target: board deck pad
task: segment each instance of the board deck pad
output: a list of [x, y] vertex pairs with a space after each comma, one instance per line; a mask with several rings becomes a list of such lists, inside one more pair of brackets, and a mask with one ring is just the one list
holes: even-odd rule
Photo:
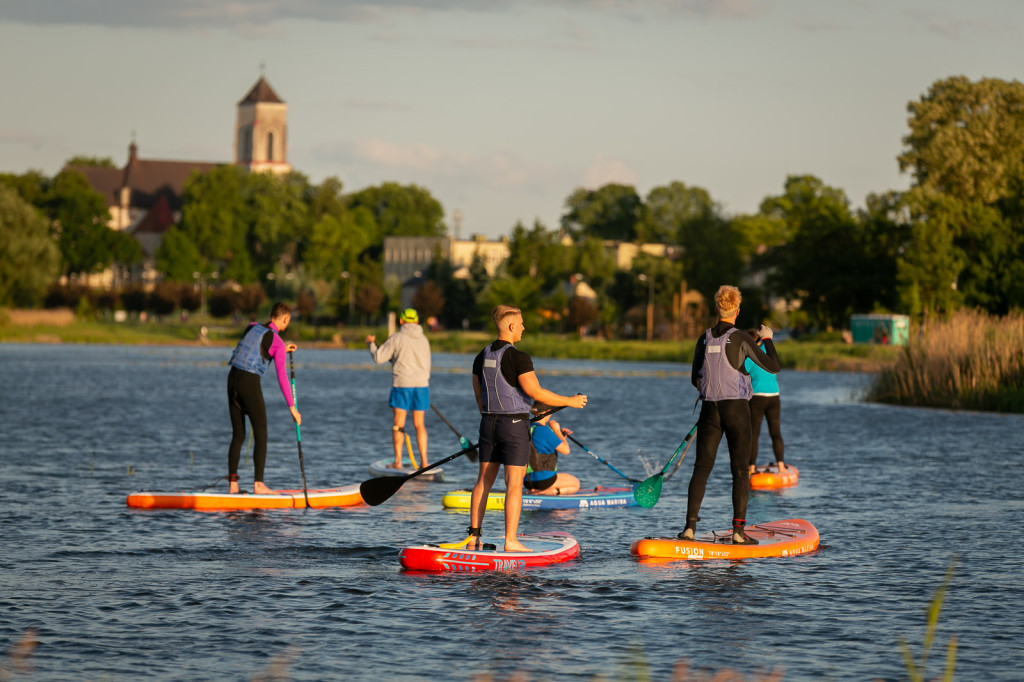
[[[417, 470], [410, 467], [404, 467], [401, 469], [396, 469], [387, 465], [394, 463], [394, 457], [377, 460], [370, 464], [368, 468], [369, 473], [375, 477], [396, 477], [408, 475]], [[440, 482], [444, 480], [444, 472], [443, 467], [437, 467], [415, 477], [420, 480]]]
[[504, 537], [482, 537], [483, 542], [495, 545], [496, 550], [473, 550], [444, 548], [438, 545], [422, 545], [403, 548], [399, 553], [400, 562], [403, 569], [410, 570], [438, 572], [463, 572], [512, 571], [566, 562], [578, 557], [580, 549], [576, 540], [567, 533], [558, 531], [520, 534], [518, 540], [533, 551], [529, 552], [503, 552]]
[[[581, 509], [636, 506], [632, 487], [609, 487], [599, 486], [591, 489], [581, 490], [576, 493], [564, 495], [541, 495], [524, 493], [522, 499], [522, 510], [547, 509]], [[446, 493], [442, 499], [442, 504], [445, 508], [460, 509], [469, 509], [472, 493], [468, 490], [457, 490]], [[505, 506], [505, 492], [491, 492], [488, 497], [486, 510], [503, 510]]]
[[759, 541], [757, 545], [732, 544], [732, 529], [696, 535], [695, 540], [684, 540], [676, 538], [650, 537], [634, 541], [629, 549], [631, 553], [644, 559], [665, 560], [693, 560], [783, 557], [809, 553], [817, 549], [820, 540], [818, 530], [809, 522], [802, 519], [788, 519], [746, 526], [745, 534]]
[[765, 467], [758, 468], [750, 478], [750, 488], [758, 490], [783, 488], [797, 486], [799, 479], [799, 470], [794, 465], [786, 464], [787, 471], [781, 474], [776, 463], [773, 463]]
[[[126, 503], [128, 507], [148, 509], [191, 509], [216, 511], [267, 508], [306, 508], [306, 496], [301, 488], [297, 490], [278, 490], [271, 494], [208, 492], [165, 492], [141, 491], [127, 495]], [[342, 487], [329, 489], [312, 489], [307, 491], [311, 508], [339, 507], [356, 506], [364, 503], [359, 491], [359, 483]]]

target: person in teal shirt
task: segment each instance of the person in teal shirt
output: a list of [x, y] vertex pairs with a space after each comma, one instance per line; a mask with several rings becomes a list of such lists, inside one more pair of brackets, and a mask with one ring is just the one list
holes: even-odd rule
[[[749, 474], [755, 474], [762, 419], [766, 419], [775, 457], [780, 473], [787, 471], [784, 461], [784, 444], [781, 432], [781, 408], [780, 393], [777, 374], [769, 373], [748, 358], [743, 365], [750, 377], [753, 394], [749, 401], [751, 418], [751, 446], [749, 464]], [[751, 330], [752, 334], [760, 347], [763, 341], [757, 335], [755, 330]]]

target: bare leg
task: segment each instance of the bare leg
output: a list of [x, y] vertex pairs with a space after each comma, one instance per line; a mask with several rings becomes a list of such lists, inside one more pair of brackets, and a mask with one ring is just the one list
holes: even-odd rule
[[[474, 528], [480, 528], [485, 514], [488, 496], [502, 464], [480, 462], [478, 478], [472, 492], [470, 510], [470, 526]], [[479, 538], [473, 537], [467, 545], [467, 549], [479, 549], [482, 545]], [[506, 496], [506, 511], [508, 507], [508, 501]]]
[[518, 541], [518, 526], [521, 513], [522, 501], [523, 479], [526, 472], [526, 466], [513, 466], [505, 465], [506, 498], [505, 503], [505, 544], [504, 551], [510, 551], [527, 552], [532, 550]]
[[423, 467], [427, 466], [428, 462], [427, 458], [428, 434], [425, 424], [425, 411], [413, 410], [413, 421], [416, 432], [417, 444], [420, 455], [420, 466]]
[[406, 421], [406, 411], [398, 408], [393, 408], [394, 417], [393, 418], [393, 429], [392, 433], [393, 445], [395, 456], [394, 468], [401, 469], [402, 465], [403, 447], [405, 443], [405, 435], [404, 428]]

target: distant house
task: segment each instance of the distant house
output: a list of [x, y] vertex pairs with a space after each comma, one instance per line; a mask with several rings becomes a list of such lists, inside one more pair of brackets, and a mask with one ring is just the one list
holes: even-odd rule
[[[152, 260], [166, 231], [181, 219], [183, 187], [192, 173], [204, 173], [229, 162], [187, 161], [139, 158], [137, 143], [133, 140], [129, 146], [127, 164], [122, 168], [76, 166], [68, 167], [83, 174], [95, 190], [104, 196], [109, 212], [109, 227], [131, 233], [139, 242], [148, 262], [142, 279], [153, 280]], [[286, 173], [292, 169], [287, 159], [287, 106], [261, 76], [245, 97], [238, 102], [234, 138], [234, 164], [255, 172]], [[110, 272], [89, 279], [92, 286], [110, 285]]]

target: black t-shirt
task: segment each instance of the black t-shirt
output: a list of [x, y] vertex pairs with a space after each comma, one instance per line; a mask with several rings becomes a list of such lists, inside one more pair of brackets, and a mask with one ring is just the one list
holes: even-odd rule
[[[532, 360], [529, 355], [514, 346], [505, 351], [501, 359], [501, 372], [506, 381], [514, 388], [519, 388], [518, 376], [534, 371]], [[474, 359], [472, 371], [480, 380], [483, 386], [482, 376], [483, 359], [486, 347]], [[507, 341], [497, 340], [488, 346], [495, 351], [506, 345], [510, 345]]]

